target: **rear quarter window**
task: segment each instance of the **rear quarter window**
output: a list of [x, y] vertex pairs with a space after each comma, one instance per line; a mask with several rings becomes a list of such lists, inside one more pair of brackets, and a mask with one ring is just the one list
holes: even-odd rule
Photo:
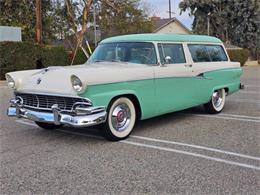
[[188, 47], [191, 54], [192, 58], [194, 62], [213, 62], [224, 61], [228, 61], [228, 59], [223, 47], [220, 45], [214, 45], [196, 44], [188, 44]]

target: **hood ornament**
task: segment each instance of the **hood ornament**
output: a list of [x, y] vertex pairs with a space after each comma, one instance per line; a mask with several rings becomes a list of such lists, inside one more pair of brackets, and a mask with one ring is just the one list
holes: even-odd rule
[[36, 83], [39, 85], [41, 82], [41, 78], [38, 78]]

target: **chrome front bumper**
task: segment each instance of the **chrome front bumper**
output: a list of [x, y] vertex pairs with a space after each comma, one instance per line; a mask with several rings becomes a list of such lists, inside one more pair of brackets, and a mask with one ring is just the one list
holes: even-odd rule
[[41, 122], [50, 123], [58, 125], [62, 124], [69, 125], [75, 127], [86, 127], [96, 125], [101, 123], [105, 123], [107, 114], [105, 107], [93, 107], [93, 106], [85, 108], [80, 107], [75, 109], [74, 111], [70, 112], [61, 111], [58, 106], [56, 104], [52, 106], [52, 111], [50, 112], [40, 111], [36, 110], [32, 110], [24, 107], [14, 100], [11, 100], [11, 105], [7, 110], [7, 115], [10, 116], [15, 116], [19, 118], [23, 118], [28, 119], [34, 121]]

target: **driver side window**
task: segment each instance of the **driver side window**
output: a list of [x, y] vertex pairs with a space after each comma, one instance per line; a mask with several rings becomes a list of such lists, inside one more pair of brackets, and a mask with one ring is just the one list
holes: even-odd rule
[[129, 57], [128, 61], [132, 63], [147, 64], [156, 64], [157, 60], [156, 58], [156, 54], [154, 46], [151, 44], [144, 43], [138, 47], [130, 47], [129, 50]]
[[[161, 44], [162, 43], [158, 44], [159, 53], [160, 55], [160, 59], [162, 64], [173, 64], [182, 63], [186, 63], [186, 61], [184, 53], [182, 44], [167, 44], [169, 43]], [[167, 56], [168, 60], [166, 62], [166, 58]]]

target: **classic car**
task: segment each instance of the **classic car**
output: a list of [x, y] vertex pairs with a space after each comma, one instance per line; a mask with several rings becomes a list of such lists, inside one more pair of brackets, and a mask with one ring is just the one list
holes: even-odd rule
[[119, 140], [127, 138], [132, 131], [137, 120], [143, 120], [160, 115], [185, 109], [203, 104], [207, 113], [214, 114], [221, 112], [224, 108], [226, 96], [238, 91], [241, 87], [240, 79], [242, 72], [239, 62], [231, 62], [221, 41], [217, 38], [209, 36], [195, 35], [165, 34], [136, 34], [112, 37], [103, 40], [85, 64], [70, 66], [53, 66], [41, 69], [12, 72], [6, 74], [7, 85], [14, 90], [14, 98], [10, 100], [10, 106], [7, 111], [8, 116], [15, 116], [32, 120], [39, 126], [46, 129], [53, 129], [58, 128], [62, 125], [70, 125], [74, 127], [86, 127], [96, 125], [101, 128], [105, 136], [110, 140]]

